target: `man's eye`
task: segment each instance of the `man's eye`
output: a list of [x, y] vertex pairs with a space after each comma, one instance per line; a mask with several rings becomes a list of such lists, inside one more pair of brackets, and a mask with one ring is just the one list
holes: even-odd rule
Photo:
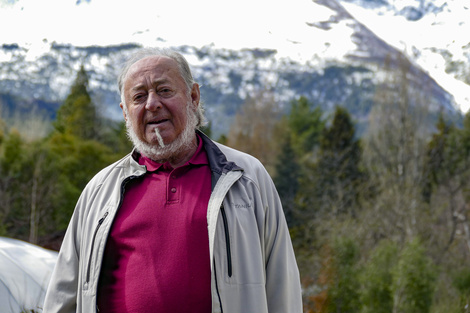
[[171, 89], [167, 88], [163, 88], [158, 90], [158, 94], [163, 97], [167, 97], [171, 96], [173, 92], [172, 91]]
[[144, 100], [145, 99], [145, 95], [143, 94], [136, 94], [135, 96], [134, 94], [133, 101], [135, 102], [139, 102]]

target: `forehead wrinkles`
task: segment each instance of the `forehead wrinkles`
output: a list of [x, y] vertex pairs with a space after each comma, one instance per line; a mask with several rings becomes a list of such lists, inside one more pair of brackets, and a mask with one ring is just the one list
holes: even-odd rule
[[155, 80], [149, 79], [144, 79], [147, 81], [141, 83], [137, 82], [134, 86], [129, 89], [129, 90], [131, 93], [136, 92], [141, 90], [146, 89], [150, 86], [150, 87], [155, 88], [160, 85], [171, 83], [171, 81], [165, 78], [161, 78], [157, 79], [153, 79]]
[[150, 57], [136, 62], [129, 70], [124, 85], [128, 87], [127, 89], [132, 86], [131, 92], [133, 90], [145, 88], [145, 86], [154, 86], [159, 84], [175, 82], [181, 77], [182, 78], [176, 63], [172, 59], [160, 57]]

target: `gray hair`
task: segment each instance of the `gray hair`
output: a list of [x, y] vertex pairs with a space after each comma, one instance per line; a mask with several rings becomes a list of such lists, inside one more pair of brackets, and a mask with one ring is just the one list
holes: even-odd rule
[[[182, 54], [173, 50], [164, 48], [142, 48], [131, 55], [124, 65], [118, 78], [118, 85], [122, 103], [126, 106], [123, 87], [129, 71], [130, 67], [140, 60], [145, 58], [154, 56], [167, 57], [174, 60], [177, 63], [181, 76], [186, 83], [188, 95], [190, 93], [195, 82], [189, 64]], [[195, 113], [198, 120], [196, 127], [203, 126], [205, 123], [204, 110], [202, 102], [200, 102]]]

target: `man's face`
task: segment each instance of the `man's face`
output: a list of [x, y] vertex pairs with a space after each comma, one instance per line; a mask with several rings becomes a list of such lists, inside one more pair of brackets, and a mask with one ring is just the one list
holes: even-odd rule
[[187, 123], [187, 105], [193, 105], [195, 110], [199, 102], [199, 89], [196, 83], [189, 93], [184, 80], [181, 75], [176, 62], [170, 58], [153, 56], [142, 59], [131, 66], [125, 80], [123, 88], [125, 104], [121, 103], [121, 109], [126, 104], [127, 112], [123, 110], [125, 119], [129, 120], [138, 139], [151, 146], [159, 146], [158, 137], [155, 130], [157, 129], [165, 145], [171, 144], [184, 130]]

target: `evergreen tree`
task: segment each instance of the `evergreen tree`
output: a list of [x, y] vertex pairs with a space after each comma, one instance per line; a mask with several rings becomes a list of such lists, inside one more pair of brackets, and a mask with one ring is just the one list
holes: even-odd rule
[[331, 257], [329, 258], [325, 269], [327, 278], [326, 280], [328, 289], [327, 288], [326, 310], [321, 312], [342, 313], [350, 313], [359, 312], [360, 308], [359, 298], [360, 300], [359, 269], [358, 265], [359, 257], [359, 250], [357, 244], [350, 238], [345, 238], [341, 237], [336, 239], [333, 244]]
[[292, 238], [298, 252], [298, 263], [311, 264], [311, 246], [315, 237], [312, 222], [312, 214], [313, 208], [308, 206], [311, 195], [302, 191], [302, 185], [308, 183], [305, 178], [309, 173], [308, 162], [314, 158], [314, 154], [319, 142], [319, 137], [324, 127], [325, 123], [322, 117], [323, 113], [320, 107], [315, 106], [304, 97], [292, 101], [289, 113], [282, 118], [276, 126], [275, 136], [279, 150], [275, 163], [273, 178], [281, 199], [288, 224], [291, 228]]
[[[17, 213], [18, 208], [23, 209], [22, 201], [24, 197], [24, 190], [22, 190], [21, 173], [24, 168], [24, 143], [18, 131], [13, 128], [7, 135], [1, 146], [0, 155], [0, 232], [7, 233], [8, 230], [16, 226], [14, 221], [14, 217]], [[20, 212], [24, 213], [24, 209]]]
[[111, 149], [113, 153], [115, 153], [117, 157], [122, 157], [128, 154], [133, 149], [133, 145], [129, 138], [128, 139], [127, 129], [125, 121], [114, 121], [110, 120], [102, 119], [100, 124], [99, 137], [99, 142]]
[[308, 206], [314, 210], [317, 217], [321, 216], [324, 218], [331, 214], [335, 216], [342, 213], [350, 213], [352, 217], [356, 216], [357, 204], [359, 193], [359, 187], [364, 178], [364, 175], [360, 167], [361, 155], [361, 148], [359, 140], [355, 138], [355, 128], [352, 122], [349, 114], [344, 108], [338, 107], [335, 112], [331, 126], [324, 129], [320, 138], [320, 142], [317, 162], [311, 162], [309, 168], [311, 169], [303, 185], [303, 192], [306, 196]]
[[359, 194], [359, 187], [363, 180], [364, 176], [360, 166], [362, 152], [359, 140], [355, 138], [355, 129], [350, 116], [346, 109], [337, 106], [333, 120], [332, 125], [324, 131], [320, 141], [319, 159], [317, 165], [318, 180], [316, 185], [322, 189], [317, 188], [317, 195], [321, 195], [321, 207], [325, 206], [329, 206], [337, 211], [333, 213], [344, 213], [349, 212], [354, 218], [357, 207], [357, 202]]
[[276, 171], [275, 175], [273, 179], [279, 194], [281, 200], [288, 225], [291, 227], [299, 223], [295, 219], [295, 198], [299, 188], [299, 178], [301, 170], [297, 160], [297, 158], [291, 144], [289, 136], [287, 137], [284, 142], [281, 148], [282, 149], [278, 156], [277, 161], [275, 165]]
[[362, 313], [388, 313], [393, 312], [393, 294], [392, 290], [393, 276], [392, 272], [398, 260], [398, 247], [394, 242], [387, 240], [382, 240], [379, 244], [373, 251], [370, 259], [366, 264], [362, 272], [361, 279], [361, 283], [362, 287], [360, 300], [362, 305]]
[[[448, 160], [448, 157], [459, 158], [459, 154], [448, 154], [448, 150], [450, 149], [450, 143], [452, 134], [455, 133], [455, 129], [451, 125], [447, 125], [442, 114], [440, 114], [436, 125], [437, 133], [433, 134], [427, 148], [426, 171], [427, 174], [425, 183], [423, 185], [423, 196], [426, 201], [429, 202], [434, 188], [437, 186], [444, 177], [442, 175], [442, 170], [447, 169], [453, 172], [457, 164], [455, 164], [454, 160]], [[451, 161], [449, 165], [454, 168], [454, 169], [449, 168], [445, 163]], [[450, 173], [451, 176], [456, 173]]]
[[[463, 258], [468, 260], [468, 252], [470, 247], [470, 223], [467, 217], [470, 213], [470, 209], [467, 204], [470, 196], [470, 115], [466, 114], [463, 128], [459, 129], [452, 125], [445, 122], [443, 116], [440, 117], [436, 126], [437, 131], [432, 137], [427, 147], [426, 169], [427, 179], [423, 189], [424, 199], [430, 204], [433, 214], [440, 223], [436, 226], [440, 228], [441, 235], [436, 240], [436, 257], [440, 260], [446, 259], [446, 253], [453, 247], [453, 254], [458, 253]], [[463, 253], [465, 249], [467, 253]]]
[[298, 158], [303, 159], [311, 157], [313, 153], [314, 148], [318, 145], [320, 137], [325, 125], [322, 117], [323, 113], [320, 107], [316, 107], [308, 101], [308, 99], [302, 96], [298, 99], [291, 102], [291, 107], [286, 119], [286, 130], [290, 136], [290, 141], [295, 152]]
[[394, 307], [393, 312], [412, 313], [426, 313], [430, 312], [435, 286], [435, 282], [437, 277], [435, 268], [431, 261], [427, 256], [424, 248], [418, 239], [414, 239], [406, 244], [400, 254], [399, 261], [393, 273], [393, 281], [392, 288], [394, 295]]
[[85, 139], [97, 139], [97, 125], [98, 121], [96, 109], [88, 92], [88, 76], [83, 66], [82, 65], [71, 88], [71, 91], [57, 113], [57, 119], [55, 123], [55, 127], [59, 132], [73, 135]]
[[459, 303], [460, 311], [458, 312], [464, 312], [468, 311], [470, 304], [470, 270], [467, 266], [464, 269], [459, 271], [454, 275], [453, 280], [453, 284], [459, 292], [460, 299]]
[[295, 224], [294, 219], [305, 222], [305, 212], [301, 212], [302, 208], [310, 196], [309, 194], [298, 194], [302, 186], [305, 182], [304, 176], [308, 175], [308, 171], [307, 165], [313, 158], [315, 149], [319, 143], [319, 138], [324, 127], [325, 123], [322, 118], [323, 112], [319, 107], [316, 107], [303, 96], [298, 99], [292, 101], [290, 111], [277, 125], [276, 136], [281, 145], [281, 151], [276, 161], [274, 180], [278, 189], [281, 199], [286, 206], [286, 212], [291, 222]]
[[28, 241], [32, 243], [38, 243], [40, 237], [48, 234], [53, 233], [57, 230], [57, 224], [53, 218], [58, 206], [56, 199], [59, 197], [67, 196], [62, 194], [63, 187], [58, 180], [61, 174], [58, 160], [51, 152], [47, 144], [47, 140], [37, 140], [28, 149], [26, 155], [27, 160], [26, 167], [28, 168], [27, 175], [23, 178], [27, 185], [27, 198], [28, 206], [24, 207], [29, 209], [28, 215], [29, 229], [29, 234]]
[[66, 134], [54, 133], [48, 140], [48, 146], [56, 161], [60, 175], [56, 178], [60, 183], [60, 198], [57, 199], [57, 205], [54, 218], [60, 230], [66, 227], [79, 196], [83, 189], [89, 181], [97, 172], [117, 159], [119, 157], [112, 153], [110, 148], [94, 140], [83, 140], [78, 137]]

